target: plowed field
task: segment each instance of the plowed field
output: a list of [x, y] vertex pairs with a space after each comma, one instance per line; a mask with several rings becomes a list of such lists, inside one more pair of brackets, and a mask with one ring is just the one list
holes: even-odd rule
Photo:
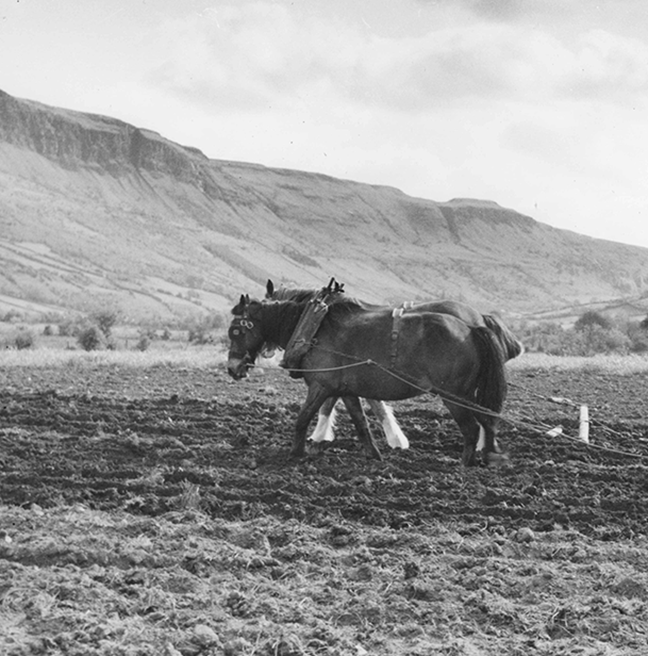
[[[423, 398], [394, 404], [396, 415], [412, 446], [408, 451], [391, 451], [374, 423], [384, 462], [367, 461], [342, 409], [337, 441], [297, 462], [288, 459], [292, 427], [305, 387], [279, 370], [254, 373], [246, 382], [231, 382], [223, 368], [87, 366], [9, 367], [0, 373], [0, 632], [0, 653], [15, 654], [412, 654], [648, 654], [648, 423], [648, 376], [514, 368], [499, 439], [511, 458], [503, 467], [466, 469], [460, 465], [461, 440], [457, 429], [437, 399]], [[569, 438], [578, 435], [578, 407], [550, 402], [547, 397], [565, 397], [590, 406], [591, 444], [543, 433], [559, 423]]]

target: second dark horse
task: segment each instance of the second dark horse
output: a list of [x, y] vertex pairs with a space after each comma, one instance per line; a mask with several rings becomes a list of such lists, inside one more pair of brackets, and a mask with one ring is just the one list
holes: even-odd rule
[[[512, 359], [523, 353], [524, 348], [522, 344], [499, 318], [493, 315], [481, 313], [467, 304], [449, 300], [439, 300], [415, 303], [403, 303], [403, 312], [433, 312], [452, 315], [460, 319], [470, 326], [486, 326], [492, 330], [503, 352], [505, 361]], [[388, 443], [393, 448], [408, 448], [409, 444], [407, 437], [403, 434], [390, 406], [380, 400], [366, 399], [372, 411], [380, 422]], [[338, 399], [332, 396], [324, 402], [318, 412], [317, 424], [309, 439], [316, 442], [333, 440], [336, 413], [335, 406]], [[308, 301], [314, 298], [320, 290], [282, 287], [276, 288], [272, 280], [267, 280], [265, 299], [269, 301], [285, 300]], [[357, 407], [357, 400], [347, 397], [342, 398], [352, 418], [354, 410], [348, 407], [350, 403]], [[387, 307], [358, 302], [367, 309], [388, 309]]]

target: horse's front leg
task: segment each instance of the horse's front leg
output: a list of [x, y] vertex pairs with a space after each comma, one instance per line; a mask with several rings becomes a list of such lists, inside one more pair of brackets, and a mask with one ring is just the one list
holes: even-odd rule
[[334, 430], [336, 413], [335, 406], [338, 399], [337, 397], [330, 397], [325, 400], [319, 409], [317, 423], [315, 429], [308, 439], [314, 442], [332, 442], [335, 438]]
[[291, 457], [303, 457], [305, 453], [306, 433], [310, 422], [323, 403], [330, 395], [322, 386], [315, 382], [309, 386], [307, 397], [299, 412], [296, 422], [292, 448], [290, 453]]
[[378, 460], [382, 460], [381, 454], [374, 440], [363, 409], [358, 397], [354, 396], [343, 396], [342, 399], [349, 413], [359, 435], [362, 444], [368, 456]]

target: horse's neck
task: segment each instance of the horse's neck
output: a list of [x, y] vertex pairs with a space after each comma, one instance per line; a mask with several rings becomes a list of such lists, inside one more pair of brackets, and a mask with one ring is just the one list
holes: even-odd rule
[[317, 292], [316, 290], [281, 288], [273, 294], [272, 300], [282, 301], [289, 300], [297, 302], [307, 301], [313, 298]]
[[264, 335], [265, 341], [274, 344], [285, 349], [296, 327], [303, 310], [303, 305], [298, 305], [294, 303], [271, 303], [263, 305], [263, 319]]

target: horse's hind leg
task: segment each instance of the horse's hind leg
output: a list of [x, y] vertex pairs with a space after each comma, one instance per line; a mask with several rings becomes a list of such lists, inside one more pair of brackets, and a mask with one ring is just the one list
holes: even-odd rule
[[464, 444], [462, 455], [462, 462], [464, 466], [476, 466], [476, 452], [480, 435], [480, 425], [477, 421], [472, 411], [444, 400], [444, 405], [446, 406], [459, 428], [463, 436]]
[[495, 417], [477, 414], [477, 420], [479, 427], [479, 437], [476, 450], [483, 452], [483, 459], [487, 465], [498, 465], [508, 460], [508, 456], [502, 451], [498, 444], [496, 437], [496, 430], [498, 419]]
[[488, 465], [497, 465], [507, 458], [501, 451], [496, 441], [496, 426], [497, 418], [473, 412], [472, 410], [443, 401], [458, 425], [464, 438], [464, 447], [462, 455], [463, 466], [473, 466], [477, 464], [476, 454], [481, 452], [484, 463]]
[[362, 444], [368, 456], [378, 460], [382, 460], [381, 454], [374, 440], [367, 422], [367, 419], [358, 397], [352, 396], [343, 396], [342, 399], [349, 413], [359, 435]]
[[388, 405], [381, 401], [373, 399], [366, 399], [373, 412], [380, 421], [388, 443], [390, 447], [406, 449], [409, 447], [409, 441], [402, 431], [394, 416], [392, 409]]

